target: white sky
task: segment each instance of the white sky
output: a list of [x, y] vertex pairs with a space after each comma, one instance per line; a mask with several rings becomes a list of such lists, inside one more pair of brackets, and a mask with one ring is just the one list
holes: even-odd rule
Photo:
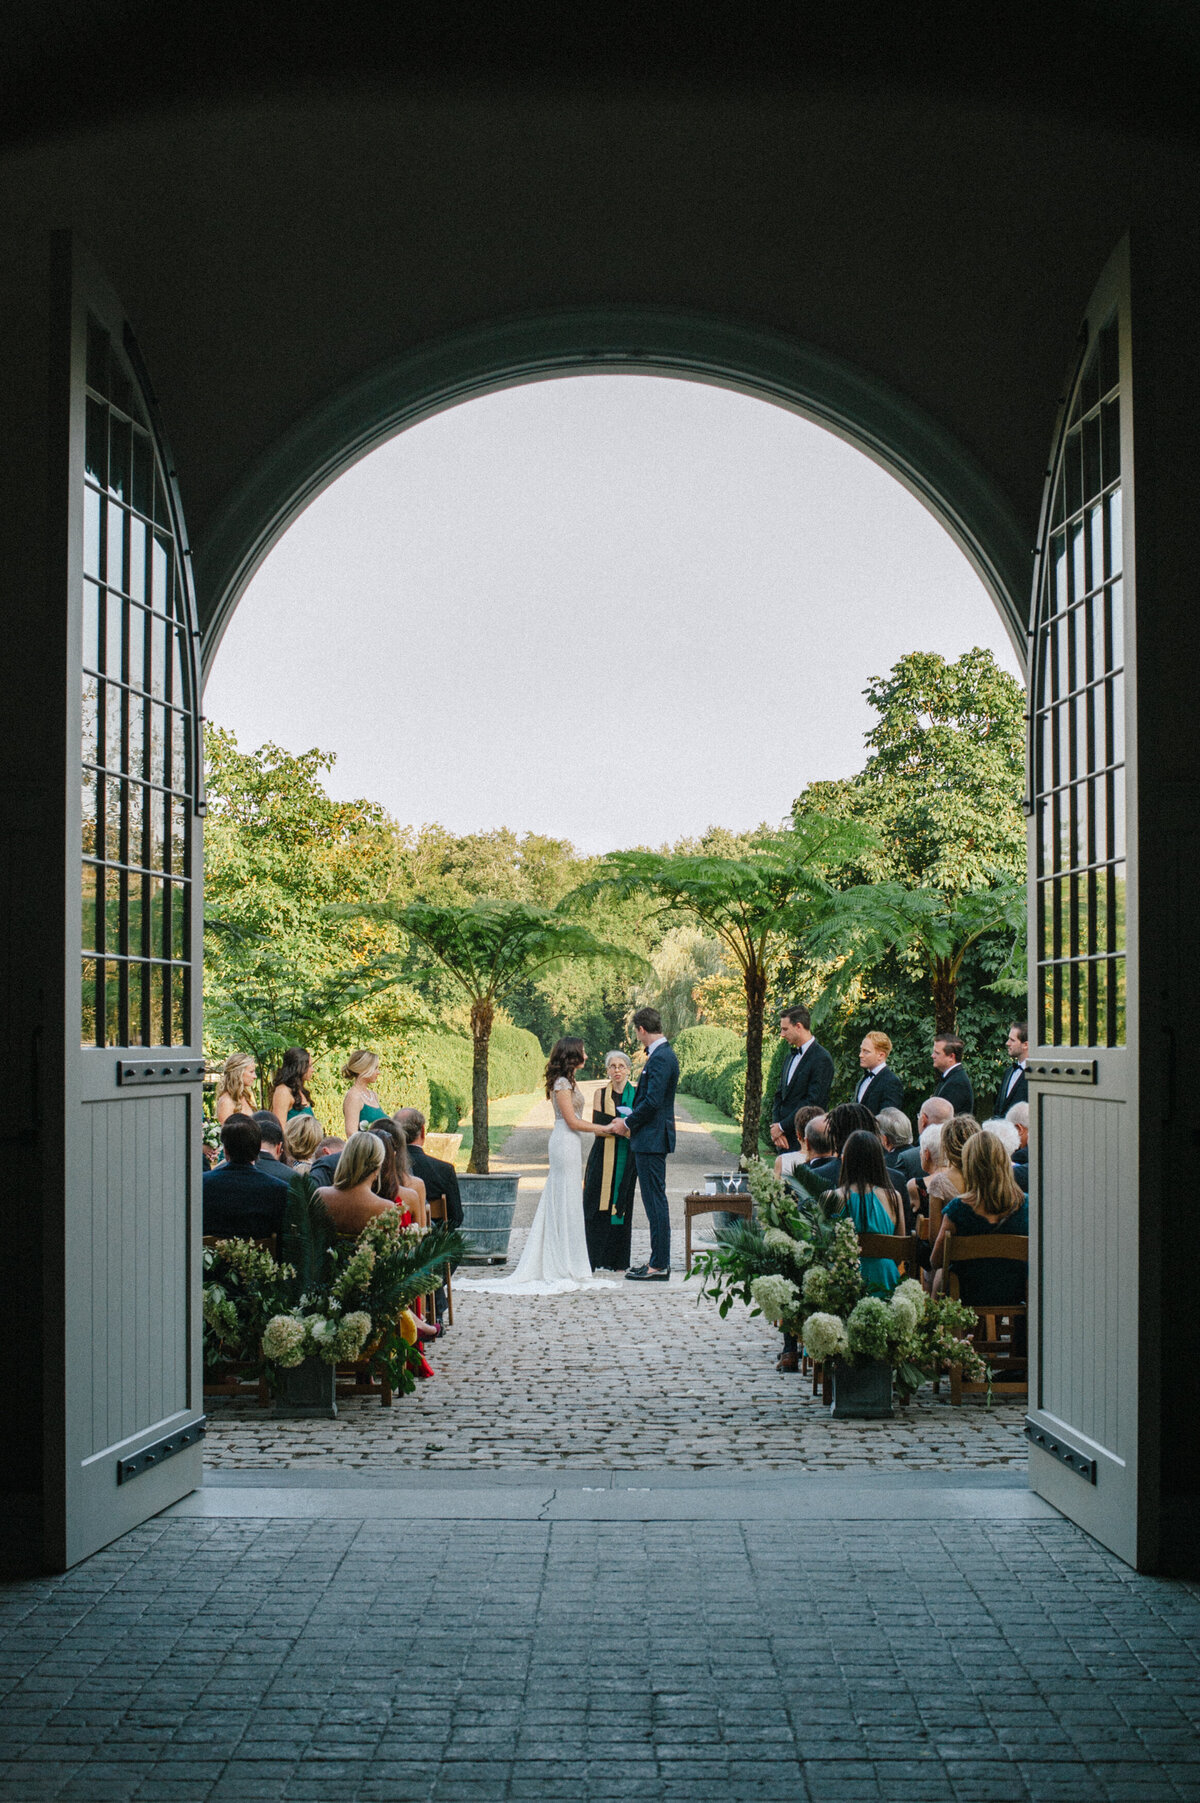
[[837, 438], [773, 405], [693, 382], [605, 374], [533, 384], [467, 403], [407, 431], [359, 463], [307, 508], [261, 567], [226, 634], [204, 700], [208, 719], [234, 730], [244, 750], [270, 739], [296, 753], [315, 745], [338, 754], [330, 792], [376, 799], [403, 823], [439, 821], [458, 833], [503, 825], [568, 837], [584, 852], [670, 840], [718, 824], [738, 828], [781, 820], [807, 780], [852, 774], [864, 761], [863, 734], [874, 719], [860, 691], [910, 649], [952, 656], [984, 644], [1015, 674], [1018, 667], [995, 606], [945, 530], [889, 475]]

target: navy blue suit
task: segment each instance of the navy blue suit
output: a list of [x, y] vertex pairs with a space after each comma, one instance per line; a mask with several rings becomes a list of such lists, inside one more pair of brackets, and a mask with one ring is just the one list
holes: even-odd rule
[[643, 1203], [649, 1224], [651, 1240], [650, 1265], [658, 1271], [670, 1268], [670, 1221], [665, 1179], [665, 1157], [676, 1149], [674, 1101], [679, 1079], [679, 1064], [670, 1043], [660, 1040], [647, 1057], [636, 1088], [633, 1106], [626, 1120]]
[[228, 1237], [263, 1238], [281, 1232], [288, 1184], [254, 1165], [222, 1164], [204, 1175], [202, 1181], [202, 1218], [204, 1234]]

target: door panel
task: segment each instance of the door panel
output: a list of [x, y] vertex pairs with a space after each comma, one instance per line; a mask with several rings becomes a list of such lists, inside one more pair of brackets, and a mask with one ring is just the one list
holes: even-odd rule
[[1032, 1041], [1030, 1055], [1034, 1260], [1031, 1276], [1031, 1479], [1037, 1490], [1124, 1558], [1137, 1562], [1139, 1517], [1137, 1103], [1136, 772], [1134, 766], [1134, 549], [1127, 249], [1120, 247], [1097, 288], [1081, 330], [1081, 350], [1063, 408], [1043, 506], [1031, 642], [1030, 833]]
[[45, 1476], [48, 1563], [73, 1564], [200, 1482], [199, 1213], [201, 1054], [198, 992], [201, 843], [195, 613], [182, 518], [168, 455], [132, 335], [115, 298], [79, 248], [63, 244], [59, 270], [68, 353], [63, 360], [66, 472], [62, 492], [67, 631], [66, 1015], [64, 1061], [66, 1140], [62, 1210], [46, 1227], [48, 1359], [62, 1388], [62, 1413], [48, 1409]]

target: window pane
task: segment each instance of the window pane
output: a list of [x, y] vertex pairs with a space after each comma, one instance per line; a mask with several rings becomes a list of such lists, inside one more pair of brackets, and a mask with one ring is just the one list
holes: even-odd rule
[[1124, 862], [1118, 862], [1112, 866], [1110, 889], [1110, 903], [1113, 913], [1113, 923], [1111, 933], [1111, 943], [1116, 950], [1124, 951], [1126, 942], [1126, 872]]
[[1116, 860], [1123, 860], [1126, 852], [1126, 776], [1124, 768], [1118, 768], [1112, 775], [1113, 792], [1112, 809], [1112, 838], [1111, 857]]
[[171, 1025], [170, 1040], [173, 1045], [186, 1045], [189, 1038], [187, 1016], [187, 1001], [189, 980], [187, 971], [177, 966], [171, 973]]
[[167, 937], [167, 925], [165, 917], [164, 886], [160, 878], [149, 878], [147, 882], [148, 891], [147, 904], [149, 941], [148, 951], [151, 958], [169, 957], [169, 941]]
[[157, 698], [166, 699], [166, 675], [167, 623], [157, 614], [148, 615], [150, 639], [149, 687]]
[[107, 483], [108, 454], [107, 437], [107, 407], [88, 396], [86, 404], [85, 445], [85, 474], [103, 488]]
[[1103, 582], [1105, 574], [1104, 539], [1104, 523], [1105, 511], [1103, 505], [1097, 505], [1090, 510], [1088, 516], [1088, 590], [1097, 589]]
[[178, 706], [187, 707], [189, 703], [190, 675], [190, 663], [187, 636], [182, 630], [176, 629], [174, 636], [174, 655], [172, 689], [172, 698]]
[[143, 1021], [143, 965], [135, 962], [125, 966], [127, 989], [127, 1042], [131, 1045], [142, 1045], [147, 1042]]
[[1048, 594], [1049, 607], [1051, 612], [1064, 610], [1069, 601], [1066, 536], [1060, 533], [1053, 538], [1051, 555], [1052, 561], [1052, 576]]
[[83, 585], [82, 624], [82, 660], [85, 668], [97, 672], [101, 670], [100, 630], [101, 602], [100, 589], [94, 584], [86, 581]]
[[152, 512], [153, 478], [153, 456], [150, 439], [146, 433], [135, 430], [133, 439], [132, 500], [133, 506], [142, 514], [150, 516]]
[[145, 792], [140, 783], [132, 782], [125, 785], [127, 830], [126, 847], [126, 861], [132, 865], [142, 865], [145, 861], [144, 836], [145, 812], [144, 802]]
[[122, 855], [121, 846], [122, 783], [112, 778], [106, 778], [103, 785], [105, 814], [104, 855], [109, 862], [120, 863]]
[[1087, 590], [1086, 549], [1086, 532], [1084, 523], [1081, 518], [1073, 527], [1070, 534], [1070, 578], [1071, 600], [1079, 600]]
[[82, 686], [81, 749], [82, 758], [89, 763], [100, 761], [100, 682], [94, 677], [85, 675]]
[[1088, 679], [1087, 655], [1090, 632], [1088, 608], [1090, 604], [1085, 601], [1076, 608], [1072, 616], [1073, 628], [1073, 687], [1081, 687]]
[[156, 532], [151, 547], [151, 604], [158, 610], [165, 613], [170, 611], [169, 568], [171, 551], [170, 542], [161, 532]]
[[129, 592], [133, 599], [144, 603], [146, 597], [146, 569], [147, 537], [145, 525], [134, 514], [129, 519]]
[[105, 686], [105, 763], [111, 769], [118, 770], [124, 768], [124, 691], [108, 682]]
[[1099, 414], [1094, 414], [1083, 423], [1084, 466], [1084, 498], [1090, 499], [1097, 495], [1101, 488], [1101, 439]]
[[82, 905], [82, 920], [81, 943], [84, 949], [93, 950], [103, 943], [97, 936], [97, 867], [86, 861], [82, 867], [81, 901]]
[[121, 875], [125, 893], [125, 930], [123, 950], [133, 957], [144, 956], [143, 927], [144, 923], [143, 906], [143, 878], [139, 872], [128, 872]]
[[81, 817], [82, 849], [85, 856], [97, 856], [100, 852], [97, 833], [96, 815], [99, 787], [102, 780], [85, 768], [82, 774], [81, 795]]
[[110, 500], [106, 510], [105, 546], [106, 562], [106, 579], [110, 587], [125, 592], [127, 587], [125, 556], [125, 516], [122, 510]]
[[1105, 485], [1110, 484], [1120, 476], [1120, 432], [1119, 399], [1112, 399], [1104, 405], [1101, 412], [1103, 479]]
[[1108, 499], [1108, 538], [1110, 574], [1119, 574], [1123, 568], [1122, 509], [1122, 491], [1118, 488]]
[[1111, 855], [1108, 837], [1108, 777], [1101, 777], [1093, 781], [1091, 801], [1093, 828], [1093, 841], [1092, 862], [1105, 863]]
[[96, 963], [94, 959], [84, 958], [82, 962], [81, 1005], [81, 1043], [84, 1047], [95, 1045], [97, 1021], [96, 1010]]
[[131, 493], [131, 428], [129, 422], [110, 415], [109, 454], [109, 489], [114, 497], [123, 501], [129, 501]]
[[187, 937], [187, 907], [190, 888], [189, 884], [173, 884], [171, 888], [171, 956], [176, 959], [186, 958], [188, 954]]
[[147, 803], [149, 818], [149, 863], [151, 870], [162, 871], [165, 865], [164, 793], [151, 787], [147, 792]]
[[1124, 685], [1122, 677], [1117, 676], [1108, 684], [1111, 744], [1111, 761], [1123, 765], [1125, 754]]
[[1114, 988], [1112, 1044], [1123, 1046], [1126, 1042], [1126, 998], [1125, 983], [1126, 969], [1124, 957], [1114, 961], [1110, 971], [1110, 982]]
[[1068, 434], [1064, 448], [1063, 476], [1065, 487], [1065, 510], [1068, 517], [1079, 509], [1082, 503], [1082, 459], [1081, 436], [1078, 428]]
[[96, 577], [103, 577], [102, 550], [102, 520], [103, 502], [98, 493], [88, 485], [84, 488], [84, 525], [83, 566], [86, 574]]
[[164, 709], [151, 703], [148, 708], [150, 737], [149, 754], [149, 778], [156, 783], [166, 783], [166, 736], [168, 728], [168, 719]]
[[1112, 586], [1109, 592], [1109, 640], [1108, 653], [1110, 669], [1120, 669], [1124, 664], [1123, 643], [1123, 583], [1118, 579]]
[[172, 716], [172, 742], [171, 787], [178, 792], [186, 792], [188, 787], [189, 767], [187, 752], [187, 723], [184, 715], [177, 713]]
[[110, 1046], [122, 1043], [121, 1032], [120, 995], [122, 967], [108, 960], [103, 965], [97, 962], [97, 1006], [99, 1014], [102, 994], [104, 1009], [104, 1043]]
[[149, 966], [149, 1045], [163, 1046], [169, 1043], [169, 1024], [164, 1013], [164, 968], [160, 963]]
[[1102, 1046], [1110, 1044], [1108, 965], [1107, 960], [1101, 959], [1096, 962], [1093, 975], [1095, 1016], [1095, 1035], [1092, 1043]]

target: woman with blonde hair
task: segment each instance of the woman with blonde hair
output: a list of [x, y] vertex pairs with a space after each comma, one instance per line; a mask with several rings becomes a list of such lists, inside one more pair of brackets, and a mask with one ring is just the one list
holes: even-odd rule
[[[982, 1129], [966, 1140], [961, 1152], [965, 1188], [962, 1194], [947, 1203], [930, 1261], [935, 1271], [935, 1291], [942, 1285], [948, 1227], [956, 1236], [997, 1235], [1028, 1236], [1028, 1203], [1015, 1178], [1009, 1152], [998, 1135]], [[1009, 1258], [965, 1263], [959, 1275], [960, 1299], [972, 1306], [1024, 1303], [1026, 1296], [1028, 1265]]]
[[366, 1128], [387, 1116], [388, 1111], [381, 1106], [374, 1087], [380, 1070], [380, 1059], [376, 1053], [364, 1048], [353, 1051], [342, 1068], [342, 1076], [350, 1085], [342, 1104], [347, 1140], [360, 1128]]
[[291, 1163], [297, 1171], [303, 1174], [308, 1172], [322, 1137], [321, 1124], [311, 1115], [300, 1114], [289, 1120], [284, 1129], [284, 1142]]
[[941, 1165], [930, 1174], [926, 1188], [929, 1197], [944, 1205], [962, 1194], [967, 1186], [963, 1165], [964, 1149], [968, 1142], [982, 1130], [976, 1117], [960, 1113], [945, 1123], [941, 1131]]
[[254, 1115], [255, 1109], [254, 1087], [257, 1077], [256, 1059], [250, 1054], [232, 1054], [226, 1060], [222, 1069], [221, 1085], [215, 1103], [215, 1114], [218, 1124], [222, 1126], [232, 1114]]
[[321, 1187], [317, 1193], [338, 1232], [347, 1235], [357, 1235], [367, 1222], [395, 1205], [377, 1193], [377, 1181], [385, 1161], [385, 1149], [382, 1139], [371, 1133], [355, 1133], [339, 1157], [332, 1186]]

